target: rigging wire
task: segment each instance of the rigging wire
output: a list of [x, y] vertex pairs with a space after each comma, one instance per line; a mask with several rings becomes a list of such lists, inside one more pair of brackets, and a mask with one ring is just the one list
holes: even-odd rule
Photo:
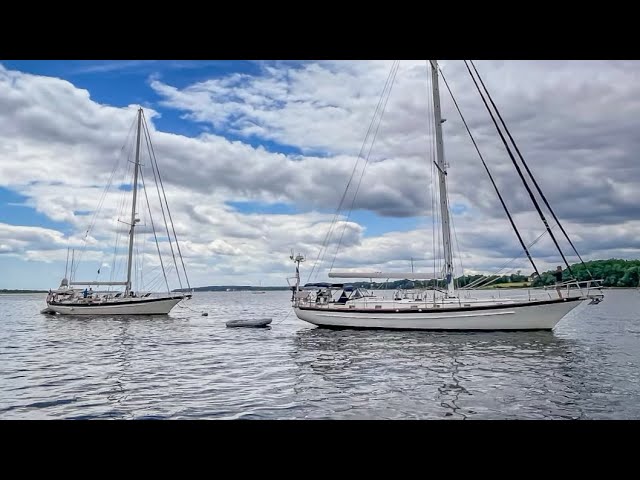
[[145, 185], [144, 178], [142, 171], [142, 169], [139, 171], [141, 179], [143, 185], [143, 189], [147, 205], [149, 211], [150, 221], [152, 228], [159, 257], [162, 270], [168, 293], [170, 293], [169, 283], [168, 282], [166, 272], [162, 258], [155, 228], [153, 220], [150, 206], [146, 189], [144, 186]]
[[169, 243], [170, 249], [176, 269], [180, 289], [182, 289], [182, 283], [179, 270], [178, 269], [172, 242], [171, 237], [166, 219], [165, 211], [160, 193], [159, 185], [154, 166], [153, 160], [151, 156], [151, 151], [149, 133], [146, 126], [146, 122], [143, 122], [143, 131], [148, 150], [153, 174], [157, 192], [162, 215]]
[[[165, 202], [169, 218], [174, 236], [177, 248], [181, 261], [186, 282], [189, 289], [191, 288], [183, 258], [181, 251], [180, 245], [178, 241], [176, 233], [174, 224], [167, 199], [161, 175], [158, 167], [157, 160], [153, 146], [150, 139], [150, 135], [146, 123], [146, 117], [144, 116], [144, 112], [142, 112], [145, 120], [144, 124], [149, 140], [150, 149], [152, 157], [152, 162], [155, 166]], [[178, 272], [178, 268], [176, 264], [176, 272]], [[175, 256], [174, 261], [175, 263]]]
[[[148, 235], [143, 235], [142, 242], [142, 253], [141, 257], [140, 274], [140, 286], [144, 286], [144, 266], [146, 254], [146, 246]], [[146, 227], [146, 223], [145, 221], [145, 225]]]
[[[123, 191], [121, 195], [119, 205], [115, 212], [115, 236], [113, 256], [113, 264], [110, 279], [112, 282], [114, 278], [118, 278], [120, 272], [120, 268], [122, 268], [122, 261], [117, 265], [117, 257], [120, 238], [124, 232], [125, 228], [119, 224], [121, 224], [120, 217], [124, 216], [125, 207], [127, 206], [128, 192]], [[127, 168], [124, 169], [123, 178], [119, 185], [124, 185], [130, 173], [133, 163], [131, 159], [133, 152], [133, 141], [127, 157]]]
[[154, 267], [148, 272], [147, 277], [152, 276], [150, 281], [145, 281], [144, 286], [143, 284], [143, 289], [149, 292], [153, 290], [152, 286], [154, 286], [159, 283], [155, 281], [159, 280], [162, 273], [160, 267], [160, 263]]
[[[486, 99], [481, 90], [476, 79], [473, 75], [469, 66], [466, 60], [464, 60], [465, 65], [474, 83], [491, 118], [497, 130], [510, 158], [518, 173], [542, 221], [550, 235], [568, 270], [570, 275], [575, 279], [575, 277], [567, 260], [550, 228], [545, 216], [540, 207], [516, 160], [489, 106]], [[480, 77], [477, 71], [476, 72], [480, 80]], [[489, 95], [487, 90], [487, 96]]]
[[[370, 135], [383, 102], [385, 93], [389, 87], [394, 70], [398, 67], [399, 61], [394, 61], [386, 81], [370, 123], [353, 168], [337, 209], [320, 251], [308, 278], [310, 279], [312, 274], [316, 267], [321, 253], [323, 258], [320, 258], [320, 264], [324, 263], [324, 258], [327, 252], [331, 236], [337, 225], [339, 215], [356, 172], [364, 153], [368, 139]], [[316, 271], [316, 278], [319, 272], [320, 271]]]
[[348, 180], [339, 203], [324, 239], [320, 249], [308, 276], [307, 283], [311, 280], [313, 274], [319, 264], [323, 263], [330, 238], [338, 218], [348, 191], [363, 154], [377, 115], [381, 107], [385, 91], [387, 90], [391, 77], [398, 61], [396, 59], [392, 64], [384, 86], [368, 128], [350, 176]]
[[[494, 101], [475, 66], [474, 62], [471, 60], [470, 62], [488, 97], [503, 127], [515, 149], [525, 169], [532, 181], [540, 196], [562, 232], [592, 280], [594, 279], [591, 273], [559, 220], [546, 198], [521, 153]], [[571, 274], [571, 270], [569, 266], [569, 270]]]
[[436, 231], [436, 214], [435, 191], [435, 130], [433, 108], [433, 98], [430, 94], [432, 87], [432, 76], [428, 74], [430, 62], [426, 60], [427, 73], [426, 77], [427, 97], [427, 110], [429, 143], [428, 150], [429, 154], [428, 159], [430, 166], [430, 182], [429, 186], [431, 203], [430, 208], [432, 227], [432, 245], [433, 267], [434, 282], [436, 282], [437, 274]]
[[[453, 215], [450, 215], [450, 223], [452, 227], [454, 234], [454, 236], [456, 247], [458, 254], [458, 261], [460, 265], [460, 272], [463, 277], [464, 275], [464, 268], [462, 262], [462, 254], [459, 245], [456, 228], [455, 229], [455, 224], [453, 220]], [[454, 282], [456, 282], [455, 275], [454, 277]], [[448, 199], [448, 203], [449, 205], [449, 201]], [[448, 192], [447, 195], [448, 197]]]
[[467, 132], [478, 154], [486, 172], [489, 177], [508, 218], [517, 236], [520, 243], [536, 273], [536, 274], [540, 275], [534, 261], [524, 243], [519, 231], [516, 226], [511, 214], [501, 194], [478, 146], [465, 119], [442, 70], [440, 68], [440, 74], [459, 114]]
[[369, 160], [382, 120], [390, 96], [391, 90], [395, 82], [396, 75], [399, 68], [399, 61], [395, 64], [397, 65], [392, 77], [391, 82], [383, 106], [377, 126], [373, 135], [373, 137], [359, 178], [347, 216], [344, 222], [343, 229], [331, 263], [329, 271], [332, 271], [337, 255], [341, 245], [346, 228], [354, 207], [356, 198], [367, 166], [369, 162]]
[[111, 186], [123, 153], [136, 121], [133, 121], [129, 129], [127, 136], [123, 145], [121, 148], [116, 160], [115, 164], [111, 172], [108, 180], [99, 198], [98, 204], [93, 213], [92, 218], [82, 240], [83, 244], [79, 254], [78, 260], [75, 265], [75, 267], [71, 273], [72, 277], [74, 277], [77, 269], [81, 261], [87, 246], [87, 239], [94, 226], [107, 194]]
[[[497, 272], [491, 275], [499, 275], [505, 268], [516, 260], [517, 260], [523, 257], [522, 253], [517, 256], [506, 262], [503, 266], [499, 268]], [[545, 230], [544, 232], [539, 235], [536, 239], [529, 243], [527, 247], [530, 248], [536, 244], [546, 235], [549, 233]], [[479, 288], [476, 284], [477, 282], [482, 283], [483, 279], [481, 278], [464, 287], [468, 289], [472, 287]], [[551, 227], [553, 229], [558, 225], [556, 224]], [[483, 284], [479, 286], [484, 286]]]

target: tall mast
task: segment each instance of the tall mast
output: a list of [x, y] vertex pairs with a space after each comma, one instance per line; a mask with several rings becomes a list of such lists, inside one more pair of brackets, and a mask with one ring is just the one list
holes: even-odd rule
[[127, 280], [125, 294], [128, 294], [131, 290], [132, 285], [131, 280], [132, 260], [133, 254], [134, 232], [135, 225], [137, 221], [136, 216], [137, 187], [138, 181], [139, 159], [140, 151], [141, 133], [142, 111], [141, 107], [138, 112], [137, 138], [136, 145], [136, 152], [134, 169], [133, 194], [130, 230], [129, 235], [128, 268], [127, 266]]
[[437, 60], [431, 60], [433, 97], [435, 124], [436, 144], [437, 164], [439, 172], [440, 205], [441, 213], [443, 242], [445, 262], [445, 270], [444, 272], [447, 285], [447, 292], [449, 296], [454, 296], [453, 260], [451, 241], [447, 188], [446, 177], [447, 179], [447, 167], [444, 157], [444, 147], [443, 142], [441, 110], [438, 77], [438, 67]]
[[70, 249], [68, 246], [67, 253], [65, 269], [65, 273], [63, 278], [68, 279], [67, 275], [68, 275], [69, 256], [69, 254]]
[[72, 249], [72, 254], [71, 265], [69, 282], [71, 285], [71, 280], [73, 279], [74, 273], [74, 263], [75, 249]]

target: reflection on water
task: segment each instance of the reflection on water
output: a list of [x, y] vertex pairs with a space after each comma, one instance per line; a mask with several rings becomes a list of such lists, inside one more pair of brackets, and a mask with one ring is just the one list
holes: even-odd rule
[[[278, 418], [471, 419], [513, 419], [640, 418], [640, 318], [640, 296], [637, 292], [609, 291], [605, 302], [593, 307], [576, 309], [552, 332], [480, 332], [466, 333], [323, 330], [300, 321], [290, 314], [288, 292], [269, 292], [261, 296], [242, 292], [197, 294], [187, 308], [173, 310], [170, 316], [127, 318], [50, 317], [38, 314], [43, 298], [31, 295], [0, 296], [4, 317], [0, 327], [0, 418], [154, 418], [225, 419]], [[228, 319], [256, 317], [272, 317], [272, 329], [227, 329], [224, 324]]]
[[[531, 402], [534, 397], [556, 396], [560, 390], [564, 397], [579, 396], [579, 389], [572, 383], [571, 366], [585, 361], [576, 356], [577, 346], [575, 340], [559, 338], [552, 332], [527, 332], [523, 334], [506, 332], [442, 333], [427, 332], [335, 331], [320, 329], [307, 329], [296, 332], [291, 358], [301, 371], [297, 392], [302, 394], [319, 390], [350, 394], [344, 400], [352, 411], [361, 391], [364, 411], [356, 415], [365, 417], [379, 417], [378, 405], [384, 405], [387, 418], [423, 417], [436, 418], [467, 418], [475, 416], [499, 417], [518, 416], [519, 401]], [[423, 408], [413, 409], [426, 403], [431, 411], [426, 416]], [[565, 402], [560, 398], [554, 398], [561, 408]], [[557, 411], [549, 415], [562, 417], [562, 413]], [[377, 407], [368, 412], [367, 405]]]
[[117, 404], [117, 410], [121, 410], [127, 417], [135, 418], [127, 409], [126, 402], [128, 395], [125, 389], [124, 380], [127, 370], [130, 365], [129, 356], [132, 345], [131, 339], [128, 333], [128, 327], [131, 320], [120, 320], [119, 331], [116, 335], [115, 340], [114, 350], [116, 354], [116, 371], [111, 373], [106, 376], [107, 381], [113, 379], [115, 382], [115, 388], [107, 394], [107, 399], [113, 403]]
[[459, 371], [459, 366], [464, 364], [459, 361], [455, 346], [450, 356], [451, 366], [451, 380], [449, 383], [446, 379], [442, 386], [438, 388], [440, 395], [440, 406], [447, 409], [451, 409], [453, 411], [445, 413], [445, 416], [459, 415], [465, 420], [467, 417], [456, 402], [461, 394], [469, 395], [469, 392], [460, 384]]

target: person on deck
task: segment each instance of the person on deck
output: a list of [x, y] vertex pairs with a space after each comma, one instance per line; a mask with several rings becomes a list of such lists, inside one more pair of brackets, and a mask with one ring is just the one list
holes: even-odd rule
[[562, 282], [563, 274], [561, 265], [560, 267], [559, 265], [554, 273], [555, 279], [556, 292], [557, 291], [559, 298], [562, 298], [561, 289], [560, 291], [560, 286]]

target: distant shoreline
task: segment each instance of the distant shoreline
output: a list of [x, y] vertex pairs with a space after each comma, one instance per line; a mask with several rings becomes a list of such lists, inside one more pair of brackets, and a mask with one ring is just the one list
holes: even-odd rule
[[48, 291], [46, 290], [30, 290], [10, 289], [0, 289], [0, 294], [23, 294], [44, 293], [48, 293]]
[[[283, 286], [279, 287], [239, 286], [207, 286], [205, 287], [199, 287], [191, 289], [195, 292], [228, 292], [251, 291], [257, 292], [258, 291], [289, 291], [291, 287]], [[188, 293], [192, 291], [189, 289], [176, 289], [172, 292]]]

